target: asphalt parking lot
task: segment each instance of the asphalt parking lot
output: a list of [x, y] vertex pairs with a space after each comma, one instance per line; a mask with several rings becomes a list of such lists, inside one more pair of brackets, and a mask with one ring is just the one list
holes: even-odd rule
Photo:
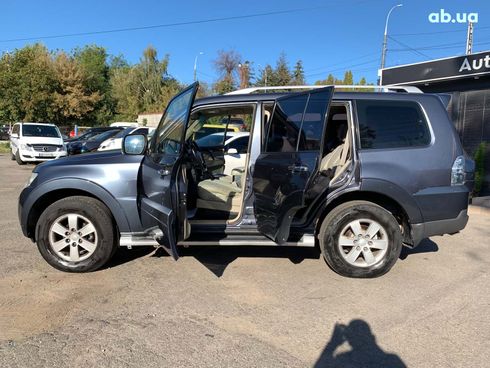
[[314, 249], [288, 248], [194, 248], [181, 250], [183, 255], [176, 263], [162, 252], [148, 248], [119, 251], [109, 267], [91, 274], [66, 274], [51, 268], [41, 257], [34, 244], [22, 236], [17, 217], [17, 197], [34, 166], [19, 166], [4, 153], [0, 158], [0, 367], [181, 367], [227, 367], [231, 366], [274, 367], [362, 367], [488, 367], [490, 347], [490, 211], [471, 207], [469, 225], [460, 235], [428, 238], [418, 249], [404, 252], [391, 272], [379, 279], [363, 280], [343, 278], [332, 272]]

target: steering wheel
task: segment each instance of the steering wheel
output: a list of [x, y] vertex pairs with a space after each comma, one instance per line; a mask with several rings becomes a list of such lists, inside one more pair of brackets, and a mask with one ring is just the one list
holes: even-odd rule
[[208, 169], [204, 156], [203, 156], [199, 147], [195, 141], [190, 141], [189, 150], [190, 155], [192, 156], [192, 160], [197, 169], [201, 172], [202, 176], [206, 178], [215, 178], [212, 174]]

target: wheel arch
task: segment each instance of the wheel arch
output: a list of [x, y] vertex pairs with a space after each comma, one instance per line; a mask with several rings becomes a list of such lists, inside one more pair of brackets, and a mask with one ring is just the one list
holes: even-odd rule
[[37, 223], [40, 216], [46, 208], [55, 202], [61, 199], [73, 196], [84, 196], [93, 198], [98, 200], [106, 206], [109, 210], [115, 225], [118, 232], [125, 232], [130, 231], [129, 223], [121, 207], [113, 196], [108, 192], [96, 184], [86, 181], [77, 181], [79, 185], [61, 185], [58, 182], [53, 189], [53, 182], [48, 183], [48, 187], [43, 189], [32, 201], [26, 220], [27, 230], [27, 235], [35, 241], [37, 234]]
[[403, 231], [403, 242], [407, 244], [412, 244], [410, 220], [410, 217], [406, 209], [397, 201], [388, 195], [372, 191], [351, 191], [343, 194], [335, 198], [327, 204], [318, 217], [318, 220], [315, 227], [315, 234], [318, 234], [325, 218], [335, 207], [348, 202], [361, 200], [371, 202], [382, 207], [392, 213], [402, 227]]

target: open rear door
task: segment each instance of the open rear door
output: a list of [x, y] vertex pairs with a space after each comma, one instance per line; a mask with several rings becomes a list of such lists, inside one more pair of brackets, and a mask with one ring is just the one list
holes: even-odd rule
[[333, 93], [333, 87], [327, 87], [306, 92], [288, 95], [277, 100], [274, 109], [270, 123], [263, 133], [266, 137], [261, 153], [256, 160], [253, 172], [253, 187], [255, 198], [254, 208], [258, 229], [263, 234], [278, 243], [283, 244], [287, 242], [289, 235], [291, 223], [297, 211], [305, 206], [305, 198], [311, 178], [315, 175], [318, 169], [326, 122], [326, 118]]
[[198, 87], [198, 83], [194, 83], [172, 99], [168, 105], [150, 143], [147, 155], [143, 159], [141, 174], [141, 194], [140, 198], [141, 214], [141, 220], [145, 229], [152, 231], [158, 241], [174, 259], [178, 258], [176, 243], [184, 237], [185, 207], [185, 198], [182, 198], [182, 191], [185, 195], [182, 181], [181, 160], [185, 135], [190, 113]]

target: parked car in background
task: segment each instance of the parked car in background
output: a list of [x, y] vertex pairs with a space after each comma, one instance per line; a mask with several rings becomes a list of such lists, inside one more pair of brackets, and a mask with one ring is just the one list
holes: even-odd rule
[[3, 127], [0, 127], [0, 141], [4, 141], [9, 140], [10, 136], [10, 128], [7, 126]]
[[196, 143], [201, 149], [209, 149], [213, 151], [222, 150], [224, 154], [224, 161], [225, 159], [223, 175], [231, 175], [234, 171], [238, 170], [240, 171], [245, 168], [247, 153], [249, 142], [249, 132], [242, 132], [228, 131], [225, 137], [225, 132], [213, 133], [197, 140]]
[[10, 143], [12, 160], [16, 160], [19, 165], [29, 162], [39, 162], [61, 157], [67, 155], [66, 147], [60, 132], [57, 126], [53, 124], [33, 123], [22, 122], [14, 124], [10, 137]]
[[128, 127], [118, 133], [114, 136], [106, 140], [99, 145], [98, 151], [117, 150], [121, 149], [122, 140], [126, 135], [133, 134], [143, 134], [147, 136], [153, 132], [156, 128], [142, 127]]
[[131, 127], [138, 127], [138, 123], [136, 122], [115, 122], [110, 124], [111, 127], [120, 127], [124, 128]]
[[114, 128], [88, 137], [87, 139], [74, 141], [67, 144], [67, 150], [69, 155], [72, 155], [89, 152], [96, 151], [102, 142], [112, 137], [124, 129], [120, 128]]
[[197, 140], [210, 134], [215, 133], [224, 132], [225, 130], [229, 132], [240, 132], [241, 130], [240, 126], [232, 125], [226, 126], [226, 124], [204, 124], [199, 131], [194, 133], [194, 139]]
[[81, 134], [65, 140], [65, 143], [73, 142], [78, 141], [83, 141], [87, 140], [92, 137], [101, 133], [111, 130], [116, 130], [118, 131], [122, 128], [114, 127], [93, 127], [87, 129]]

